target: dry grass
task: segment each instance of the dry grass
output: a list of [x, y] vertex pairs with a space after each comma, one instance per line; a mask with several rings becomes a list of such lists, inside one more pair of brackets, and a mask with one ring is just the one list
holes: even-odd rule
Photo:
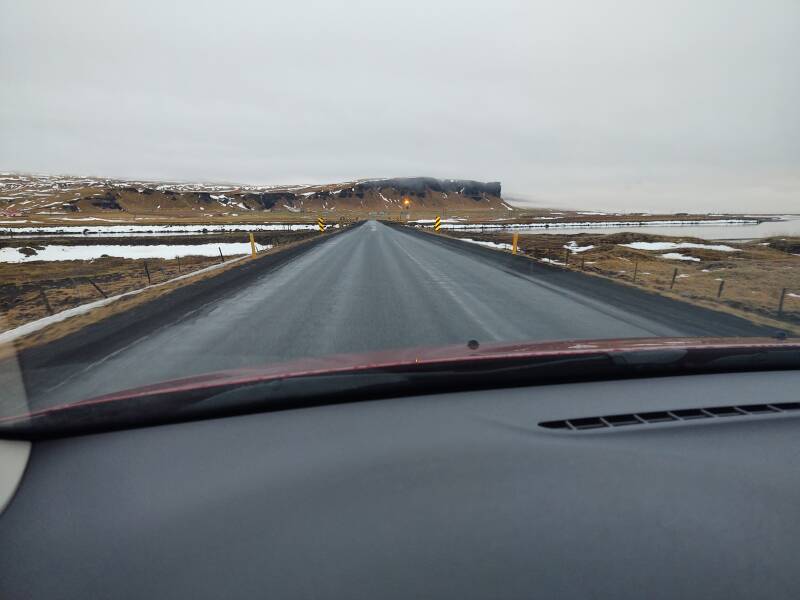
[[[0, 314], [2, 318], [0, 330], [10, 329], [45, 316], [101, 299], [104, 295], [111, 296], [143, 288], [149, 284], [161, 283], [221, 262], [219, 257], [186, 256], [179, 259], [126, 259], [109, 257], [86, 261], [35, 261], [27, 263], [0, 263]], [[219, 235], [187, 238], [152, 237], [144, 238], [50, 238], [46, 240], [25, 240], [26, 245], [35, 246], [43, 243], [84, 245], [88, 243], [98, 244], [119, 242], [141, 244], [148, 244], [200, 242], [205, 243], [243, 241], [241, 234], [223, 234]], [[259, 232], [254, 236], [259, 244], [283, 247], [297, 241], [319, 235], [312, 232]]]
[[[210, 272], [198, 273], [196, 277], [191, 277], [159, 286], [150, 287], [139, 294], [121, 299], [83, 314], [72, 317], [16, 340], [12, 344], [0, 345], [0, 359], [4, 358], [3, 354], [11, 355], [24, 349], [45, 344], [80, 330], [87, 326], [128, 310], [145, 303], [153, 301], [175, 290], [200, 281], [211, 278], [240, 265], [241, 261], [229, 261], [225, 266]], [[312, 236], [305, 236], [304, 238], [277, 246], [259, 253], [253, 260], [258, 260], [266, 256], [282, 252], [290, 248], [307, 243], [311, 240]], [[334, 236], [336, 232], [322, 234]]]
[[404, 210], [398, 205], [391, 205], [375, 209], [365, 208], [349, 208], [341, 201], [336, 209], [310, 209], [299, 212], [275, 209], [269, 210], [246, 210], [233, 214], [227, 209], [223, 210], [213, 205], [201, 211], [199, 205], [187, 202], [177, 203], [168, 209], [160, 205], [156, 199], [146, 202], [125, 202], [124, 195], [120, 203], [126, 207], [125, 211], [96, 209], [89, 206], [80, 212], [60, 215], [31, 213], [18, 217], [3, 217], [8, 221], [19, 220], [19, 226], [96, 226], [120, 224], [153, 225], [234, 225], [279, 223], [283, 224], [314, 223], [318, 216], [323, 216], [329, 224], [339, 223], [343, 225], [369, 219], [379, 219], [403, 222], [421, 219], [433, 219], [438, 216], [444, 219], [459, 219], [466, 224], [479, 224], [504, 222], [544, 224], [548, 223], [622, 221], [634, 223], [651, 221], [672, 220], [702, 221], [739, 217], [735, 214], [726, 216], [657, 214], [582, 214], [576, 211], [565, 210], [554, 212], [550, 209], [517, 209], [511, 212], [504, 209], [468, 208], [469, 204], [447, 208], [412, 205], [410, 212]]
[[[522, 254], [538, 260], [551, 260], [562, 266], [566, 266], [697, 304], [736, 314], [751, 320], [800, 333], [800, 255], [800, 238], [773, 238], [741, 244], [707, 241], [694, 238], [658, 236], [636, 233], [620, 233], [608, 235], [585, 234], [575, 235], [540, 234], [519, 236], [519, 249]], [[724, 252], [707, 249], [637, 250], [619, 245], [635, 241], [656, 241], [689, 242], [732, 246], [740, 252]], [[447, 235], [497, 242], [511, 243], [512, 233], [474, 234], [476, 233], [451, 233]], [[675, 252], [701, 259], [700, 262], [672, 260], [659, 257], [666, 252]], [[593, 249], [578, 253], [571, 252], [563, 247], [573, 241], [579, 246], [594, 245]], [[777, 313], [782, 289], [786, 289], [782, 314]], [[672, 285], [675, 268], [678, 273]], [[718, 298], [722, 281], [724, 285]]]
[[13, 328], [36, 319], [103, 298], [102, 294], [91, 283], [97, 285], [108, 297], [144, 287], [149, 283], [144, 267], [146, 263], [152, 283], [158, 283], [220, 262], [219, 257], [185, 257], [179, 261], [159, 259], [137, 260], [114, 258], [103, 258], [91, 261], [68, 261], [28, 263], [23, 267], [18, 264], [0, 263], [0, 279], [7, 283], [0, 284], [0, 310], [3, 314], [5, 328]]

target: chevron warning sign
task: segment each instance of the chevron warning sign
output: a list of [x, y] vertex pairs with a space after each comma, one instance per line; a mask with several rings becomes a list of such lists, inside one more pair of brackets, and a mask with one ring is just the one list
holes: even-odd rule
[[318, 217], [317, 222], [318, 227], [320, 232], [324, 232], [326, 227], [325, 223], [325, 219], [322, 217]]
[[434, 230], [435, 232], [439, 232], [441, 227], [441, 219], [438, 215], [435, 219], [434, 224]]

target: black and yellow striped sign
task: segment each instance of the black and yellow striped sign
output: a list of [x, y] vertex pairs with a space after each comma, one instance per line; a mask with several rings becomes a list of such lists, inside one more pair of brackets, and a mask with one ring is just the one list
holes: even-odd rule
[[325, 230], [325, 221], [323, 217], [318, 217], [317, 222], [318, 227], [320, 232], [324, 232]]
[[439, 232], [441, 227], [441, 219], [438, 215], [435, 219], [434, 224], [434, 230], [435, 232]]

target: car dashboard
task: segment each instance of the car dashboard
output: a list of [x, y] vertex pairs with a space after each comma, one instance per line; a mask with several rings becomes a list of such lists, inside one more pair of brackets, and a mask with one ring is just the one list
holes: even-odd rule
[[797, 559], [800, 542], [800, 372], [775, 371], [586, 382], [413, 396], [202, 420], [33, 442], [28, 458], [23, 442], [9, 443], [28, 463], [0, 519], [0, 598], [255, 598], [501, 598], [562, 597], [625, 598], [792, 598], [800, 587]]

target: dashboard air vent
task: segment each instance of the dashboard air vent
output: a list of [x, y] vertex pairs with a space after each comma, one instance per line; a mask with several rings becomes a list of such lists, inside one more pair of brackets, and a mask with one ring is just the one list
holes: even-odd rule
[[683, 409], [587, 417], [541, 422], [539, 426], [550, 429], [576, 431], [604, 428], [700, 419], [714, 419], [750, 415], [763, 415], [796, 411], [800, 411], [800, 402], [761, 404], [710, 407], [693, 409]]

